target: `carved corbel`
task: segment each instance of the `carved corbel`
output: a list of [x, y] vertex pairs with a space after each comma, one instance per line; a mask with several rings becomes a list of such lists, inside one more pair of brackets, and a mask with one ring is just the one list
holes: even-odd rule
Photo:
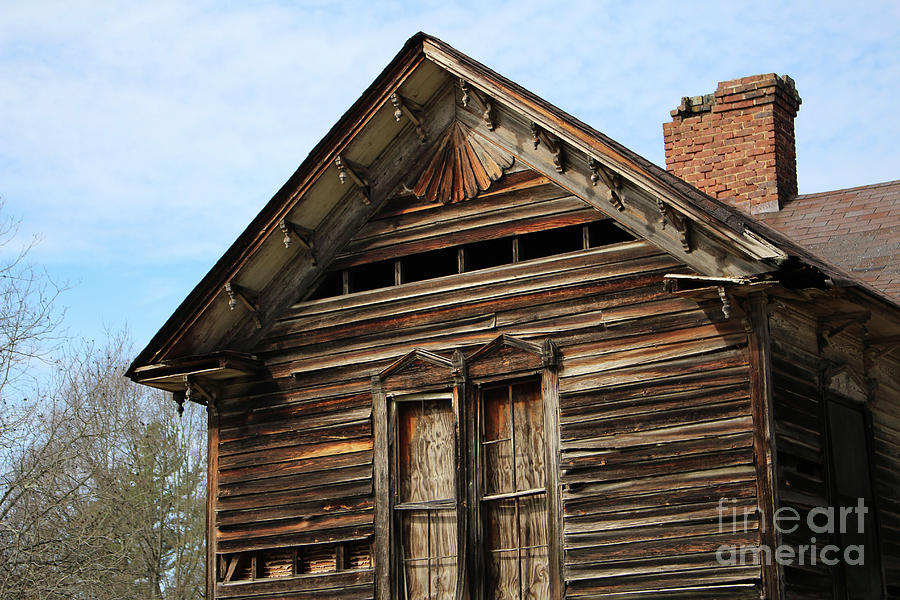
[[599, 171], [600, 171], [600, 164], [594, 158], [589, 156], [588, 159], [588, 166], [591, 172], [590, 179], [592, 186], [596, 186], [601, 178]]
[[690, 221], [683, 215], [661, 200], [657, 198], [657, 206], [659, 210], [661, 228], [664, 229], [669, 225], [679, 234], [679, 239], [685, 252], [691, 252], [692, 248], [690, 238]]
[[725, 319], [730, 319], [732, 312], [732, 307], [731, 303], [724, 286], [718, 286], [718, 293], [722, 306], [722, 312]]
[[172, 394], [173, 401], [176, 403], [176, 411], [179, 416], [183, 414], [184, 410], [184, 404], [187, 399], [187, 391], [173, 391]]
[[262, 327], [258, 315], [259, 306], [258, 305], [258, 294], [249, 289], [229, 281], [225, 285], [225, 291], [229, 298], [229, 307], [231, 311], [234, 311], [239, 303], [243, 305], [252, 315], [258, 329]]
[[410, 108], [411, 102], [403, 97], [399, 93], [395, 92], [390, 96], [390, 100], [395, 108], [394, 115], [396, 121], [400, 122], [403, 115], [414, 125], [416, 133], [421, 143], [425, 143], [426, 137], [422, 125], [420, 117], [414, 114]]
[[307, 251], [312, 260], [312, 266], [316, 266], [317, 262], [315, 254], [315, 248], [313, 238], [313, 231], [301, 226], [286, 219], [282, 219], [279, 223], [279, 228], [284, 235], [283, 242], [285, 248], [289, 248], [294, 238], [298, 241], [301, 246]]
[[464, 383], [467, 378], [465, 356], [460, 350], [455, 350], [451, 359], [452, 363], [451, 370], [451, 374], [455, 383], [460, 384]]
[[861, 324], [864, 328], [871, 315], [870, 311], [858, 311], [860, 312], [839, 313], [824, 317], [822, 317], [818, 320], [817, 333], [817, 339], [819, 350], [823, 350], [829, 343], [832, 338], [854, 324]]
[[370, 187], [368, 181], [362, 177], [351, 167], [350, 163], [339, 155], [335, 159], [334, 164], [338, 171], [339, 179], [342, 185], [349, 179], [359, 188], [362, 194], [364, 204], [368, 205], [370, 202]]
[[591, 171], [590, 180], [592, 185], [596, 186], [598, 182], [602, 180], [607, 189], [607, 201], [615, 208], [620, 211], [626, 209], [623, 203], [624, 193], [621, 177], [618, 173], [612, 172], [608, 172], [595, 158], [588, 156], [588, 166]]
[[[207, 406], [212, 405], [215, 401], [215, 396], [213, 391], [202, 384], [194, 377], [185, 374], [183, 381], [185, 388], [183, 399], [195, 402]], [[179, 414], [183, 413], [183, 402], [179, 404], [178, 410]]]
[[541, 358], [542, 366], [545, 368], [555, 369], [559, 366], [561, 357], [558, 346], [549, 338], [548, 338], [543, 341], [541, 348]]
[[534, 147], [536, 150], [542, 142], [553, 157], [553, 163], [556, 171], [560, 173], [565, 172], [566, 166], [566, 157], [563, 143], [560, 139], [541, 128], [536, 122], [531, 122], [531, 129]]
[[474, 98], [480, 106], [481, 110], [481, 117], [485, 124], [488, 130], [494, 130], [496, 126], [493, 103], [492, 98], [484, 93], [474, 88], [469, 88], [468, 82], [464, 79], [460, 77], [459, 84], [462, 93], [461, 102], [464, 108], [468, 107], [472, 98]]
[[482, 114], [482, 118], [488, 130], [495, 130], [495, 125], [493, 115], [493, 105], [492, 101], [490, 97], [485, 96], [482, 100], [482, 102], [484, 109]]

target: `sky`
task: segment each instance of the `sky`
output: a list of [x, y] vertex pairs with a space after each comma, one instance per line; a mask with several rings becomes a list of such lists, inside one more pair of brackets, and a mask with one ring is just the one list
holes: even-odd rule
[[900, 179], [900, 2], [784, 1], [698, 3], [601, 1], [419, 2], [200, 2], [0, 1], [0, 180], [1, 216], [19, 219], [19, 242], [39, 238], [29, 258], [69, 288], [60, 298], [71, 337], [101, 340], [107, 331], [127, 326], [138, 348], [145, 344], [322, 137], [414, 33], [421, 30], [438, 37], [656, 163], [664, 166], [662, 124], [683, 97], [711, 93], [719, 81], [771, 71], [793, 77], [803, 101], [796, 123], [799, 189], [805, 193]]

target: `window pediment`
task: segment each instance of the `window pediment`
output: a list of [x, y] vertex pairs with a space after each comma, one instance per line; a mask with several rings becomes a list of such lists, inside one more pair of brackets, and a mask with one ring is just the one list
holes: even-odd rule
[[508, 377], [514, 375], [535, 372], [545, 368], [555, 368], [559, 359], [557, 346], [548, 338], [541, 344], [523, 340], [506, 334], [501, 334], [469, 355], [466, 360], [466, 365], [469, 379], [474, 380], [496, 376]]
[[414, 349], [381, 371], [374, 379], [382, 388], [403, 389], [452, 383], [461, 378], [473, 380], [498, 375], [506, 377], [556, 367], [560, 358], [557, 346], [548, 338], [540, 344], [505, 334], [501, 334], [472, 352], [467, 356], [457, 349], [450, 358], [421, 348]]
[[451, 358], [447, 358], [438, 354], [420, 348], [416, 348], [394, 362], [373, 378], [373, 384], [377, 385], [387, 391], [395, 392], [399, 390], [420, 390], [437, 387], [447, 388], [454, 383], [454, 374], [460, 373], [463, 357], [459, 351], [455, 352]]

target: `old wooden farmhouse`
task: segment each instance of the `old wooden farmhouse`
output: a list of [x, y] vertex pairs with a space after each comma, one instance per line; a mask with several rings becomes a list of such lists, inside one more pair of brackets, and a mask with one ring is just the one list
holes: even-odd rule
[[797, 197], [793, 120], [801, 102], [790, 77], [763, 75], [721, 83], [712, 95], [684, 98], [665, 127], [666, 171], [433, 37], [417, 34], [315, 148], [133, 362], [128, 377], [207, 407], [209, 416], [208, 599], [367, 599], [882, 599], [900, 595], [900, 182]]

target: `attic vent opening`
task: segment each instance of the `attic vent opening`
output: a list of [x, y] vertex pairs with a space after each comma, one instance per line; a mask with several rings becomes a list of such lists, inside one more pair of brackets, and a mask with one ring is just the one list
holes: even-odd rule
[[342, 295], [343, 293], [343, 271], [331, 271], [326, 273], [320, 284], [318, 286], [308, 298], [308, 300], [314, 300]]
[[630, 241], [636, 239], [609, 219], [605, 219], [584, 224], [559, 227], [443, 248], [371, 263], [366, 263], [326, 273], [318, 286], [305, 300], [315, 300], [421, 281], [594, 248]]
[[351, 293], [392, 286], [396, 283], [395, 278], [395, 266], [394, 261], [380, 261], [351, 268], [348, 271], [347, 293]]
[[474, 271], [513, 263], [513, 245], [510, 238], [502, 238], [482, 241], [471, 244], [465, 247], [465, 271]]
[[279, 548], [219, 555], [217, 578], [219, 582], [251, 581], [303, 575], [311, 575], [372, 568], [371, 545], [369, 541], [361, 541], [333, 544], [324, 544]]
[[452, 247], [412, 255], [399, 259], [401, 266], [402, 278], [400, 283], [406, 283], [420, 281], [459, 273], [458, 248]]
[[518, 257], [520, 261], [529, 260], [580, 250], [588, 248], [584, 242], [584, 225], [563, 227], [530, 233], [520, 236], [518, 242]]
[[590, 223], [587, 225], [588, 233], [588, 247], [593, 248], [623, 242], [632, 241], [636, 238], [618, 226], [611, 220], [607, 219]]

